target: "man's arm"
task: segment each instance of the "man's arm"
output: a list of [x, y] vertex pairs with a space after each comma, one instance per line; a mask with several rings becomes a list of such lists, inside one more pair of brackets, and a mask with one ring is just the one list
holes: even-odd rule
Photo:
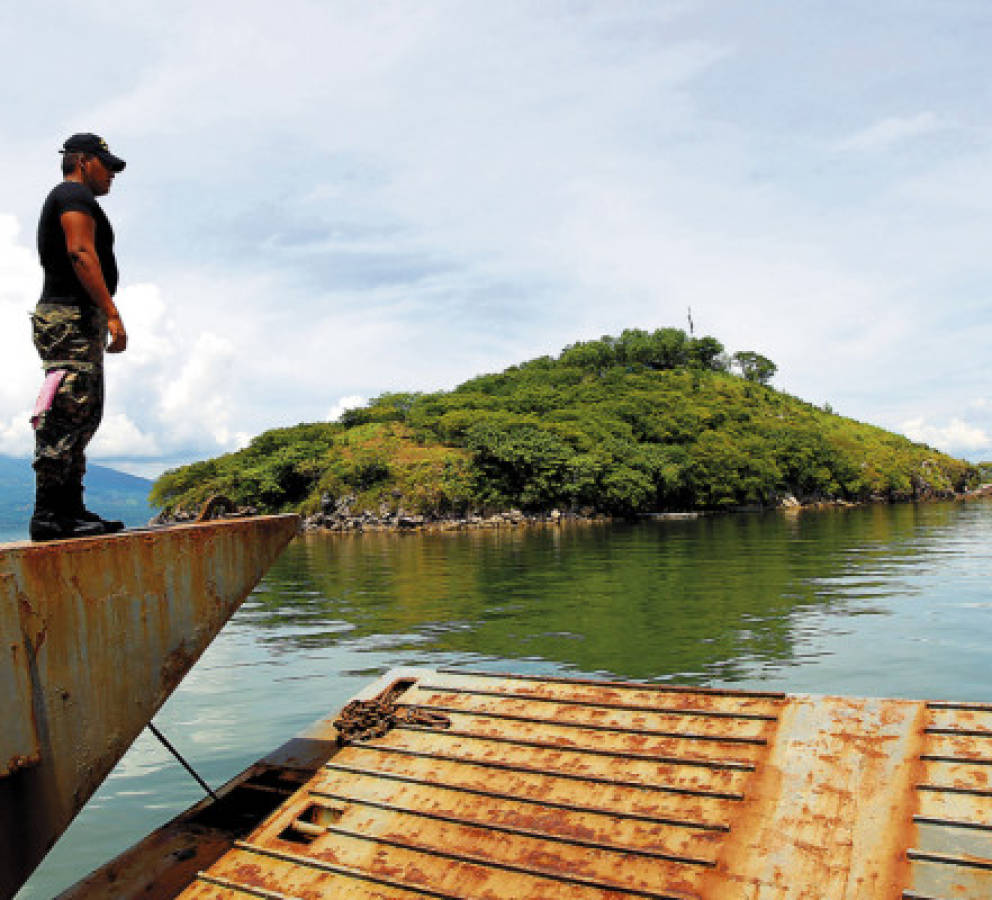
[[77, 277], [93, 301], [107, 316], [111, 340], [106, 352], [112, 353], [126, 350], [127, 336], [117, 308], [107, 288], [95, 246], [96, 223], [92, 217], [80, 211], [69, 211], [61, 214], [60, 219], [66, 240], [67, 251]]

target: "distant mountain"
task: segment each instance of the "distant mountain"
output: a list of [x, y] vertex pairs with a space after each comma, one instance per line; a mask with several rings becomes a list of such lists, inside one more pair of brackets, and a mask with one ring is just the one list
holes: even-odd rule
[[[104, 517], [121, 519], [129, 528], [144, 524], [158, 511], [148, 503], [148, 495], [152, 485], [151, 481], [99, 465], [89, 464], [85, 481], [87, 506]], [[0, 541], [25, 539], [34, 501], [34, 474], [29, 459], [0, 456]]]

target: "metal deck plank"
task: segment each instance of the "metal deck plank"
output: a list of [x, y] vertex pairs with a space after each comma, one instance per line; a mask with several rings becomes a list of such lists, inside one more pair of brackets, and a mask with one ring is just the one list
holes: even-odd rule
[[[435, 758], [477, 763], [501, 770], [510, 765], [521, 770], [555, 774], [576, 779], [642, 785], [659, 789], [679, 790], [738, 797], [750, 773], [733, 770], [721, 770], [697, 766], [687, 762], [658, 762], [603, 755], [592, 755], [568, 749], [541, 748], [449, 735], [443, 731], [412, 732], [395, 730], [370, 745], [377, 751], [426, 754]], [[512, 763], [503, 762], [512, 758]]]
[[921, 790], [917, 792], [917, 814], [926, 817], [958, 821], [973, 824], [992, 824], [992, 794], [984, 796], [976, 796], [959, 789], [954, 791], [938, 790]]
[[924, 853], [957, 856], [965, 855], [975, 859], [992, 861], [992, 824], [984, 828], [970, 828], [952, 824], [940, 824], [917, 821], [917, 833], [913, 848]]
[[[659, 809], [658, 805], [638, 805], [638, 798], [623, 798], [621, 789], [610, 788], [610, 796], [605, 798], [592, 796], [602, 786], [592, 785], [590, 791], [584, 792], [582, 802], [576, 799], [573, 791], [562, 791], [560, 800], [553, 784], [536, 785], [518, 780], [511, 783], [505, 782], [504, 790], [493, 790], [491, 780], [482, 777], [477, 783], [470, 780], [459, 782], [462, 772], [451, 771], [440, 773], [433, 769], [428, 773], [403, 773], [382, 768], [367, 769], [330, 761], [326, 766], [327, 771], [333, 773], [343, 772], [372, 778], [381, 783], [394, 782], [421, 786], [432, 791], [442, 790], [472, 794], [498, 803], [517, 802], [567, 813], [574, 812], [606, 817], [612, 821], [644, 822], [694, 830], [724, 832], [729, 831], [729, 826], [718, 822], [693, 818], [684, 808], [673, 809], [669, 806]], [[694, 815], [697, 801], [675, 797], [680, 804], [692, 803]], [[319, 787], [326, 782], [315, 779], [313, 783]], [[597, 798], [603, 805], [598, 807], [593, 804]], [[533, 787], [533, 796], [527, 795]]]
[[673, 713], [660, 710], [629, 709], [572, 704], [565, 700], [531, 699], [526, 697], [461, 693], [449, 691], [426, 691], [415, 688], [403, 696], [402, 701], [406, 703], [496, 716], [518, 716], [544, 722], [554, 722], [562, 726], [595, 726], [636, 733], [640, 730], [661, 732], [673, 734], [684, 733], [688, 736], [718, 739], [736, 735], [743, 740], [764, 741], [772, 720], [734, 719], [732, 731], [722, 718], [688, 716], [683, 709]]
[[942, 900], [988, 900], [992, 895], [992, 870], [959, 866], [931, 860], [916, 859], [910, 861], [910, 891], [929, 897], [936, 897]]
[[508, 732], [505, 728], [487, 727], [487, 723], [463, 717], [449, 717], [449, 727], [441, 729], [435, 727], [401, 723], [395, 727], [395, 731], [443, 732], [446, 736], [490, 742], [511, 744], [515, 747], [525, 747], [558, 751], [566, 751], [593, 756], [690, 766], [718, 770], [750, 772], [754, 770], [754, 761], [740, 758], [744, 754], [713, 753], [709, 754], [694, 752], [697, 748], [683, 743], [668, 741], [649, 742], [639, 741], [628, 742], [611, 735], [612, 740], [603, 740], [599, 732], [577, 736], [588, 740], [576, 740], [577, 735], [569, 734], [564, 738], [551, 727], [543, 726], [539, 729], [514, 729]]
[[774, 721], [779, 705], [763, 700], [748, 701], [740, 699], [698, 694], [680, 694], [654, 695], [632, 690], [610, 691], [604, 688], [567, 691], [553, 691], [550, 685], [542, 684], [532, 689], [501, 690], [481, 685], [459, 687], [431, 682], [420, 686], [423, 692], [463, 693], [478, 696], [528, 700], [546, 703], [564, 703], [601, 709], [641, 712], [665, 712], [673, 715], [765, 721]]
[[938, 785], [952, 785], [959, 789], [970, 789], [978, 791], [992, 791], [992, 766], [981, 764], [977, 765], [972, 762], [953, 762], [946, 760], [923, 759], [920, 769], [922, 783]]
[[405, 884], [387, 872], [375, 873], [329, 859], [311, 861], [298, 854], [288, 853], [283, 858], [249, 851], [237, 845], [180, 895], [183, 900], [212, 900], [218, 895], [210, 892], [211, 882], [222, 881], [227, 891], [235, 890], [264, 892], [296, 898], [328, 897], [337, 900], [372, 900], [465, 900], [465, 895], [437, 889], [436, 885]]
[[621, 815], [627, 809], [648, 814], [663, 813], [681, 815], [697, 820], [717, 823], [729, 821], [731, 809], [737, 801], [714, 796], [649, 790], [639, 785], [598, 782], [590, 783], [555, 772], [526, 771], [507, 769], [502, 770], [498, 781], [494, 781], [492, 768], [464, 761], [416, 757], [380, 753], [370, 747], [350, 747], [335, 757], [335, 762], [346, 765], [353, 764], [379, 770], [484, 789], [498, 783], [501, 788], [524, 797], [539, 799], [544, 798], [564, 801], [577, 800], [604, 808], [616, 809]]
[[[336, 843], [341, 839], [371, 840], [380, 846], [388, 845], [425, 854], [440, 859], [474, 863], [519, 872], [540, 871], [544, 877], [561, 879], [571, 883], [583, 882], [611, 889], [653, 891], [667, 885], [692, 881], [714, 862], [689, 857], [665, 859], [655, 854], [647, 855], [593, 846], [586, 842], [557, 841], [542, 835], [470, 825], [410, 814], [369, 804], [345, 804], [341, 816], [335, 824], [325, 826], [327, 837]], [[321, 838], [316, 838], [314, 847], [319, 849]]]
[[453, 689], [484, 692], [491, 689], [507, 696], [558, 698], [595, 703], [605, 706], [622, 705], [655, 708], [670, 706], [678, 708], [697, 707], [704, 709], [772, 714], [788, 702], [781, 695], [756, 692], [678, 688], [672, 689], [666, 685], [608, 681], [592, 682], [574, 680], [503, 677], [496, 675], [466, 674], [449, 674], [436, 672], [428, 679], [423, 679], [420, 685], [423, 690], [443, 689], [447, 686]]
[[194, 889], [187, 889], [187, 896], [205, 900], [244, 900], [249, 897], [253, 900], [300, 900], [302, 899], [282, 892], [271, 891], [258, 887], [251, 887], [231, 881], [227, 879], [200, 873], [194, 885]]
[[966, 733], [950, 734], [928, 732], [926, 736], [926, 753], [941, 756], [949, 756], [965, 758], [976, 761], [982, 761], [986, 764], [992, 764], [992, 733], [986, 736], [978, 736]]
[[778, 691], [761, 691], [742, 689], [671, 684], [662, 682], [650, 683], [614, 680], [504, 672], [487, 672], [483, 671], [439, 668], [435, 674], [455, 676], [461, 679], [471, 677], [496, 679], [503, 682], [524, 682], [605, 687], [613, 689], [620, 687], [631, 687], [643, 691], [654, 691], [660, 693], [701, 693], [729, 697], [763, 698], [781, 701], [788, 700], [788, 694]]
[[[469, 765], [490, 770], [489, 775], [511, 773], [552, 777], [582, 785], [583, 789], [591, 785], [633, 788], [647, 792], [739, 802], [745, 798], [739, 791], [722, 791], [709, 786], [697, 786], [685, 783], [677, 784], [648, 776], [634, 779], [623, 778], [616, 773], [594, 774], [587, 771], [571, 772], [556, 770], [551, 760], [544, 760], [551, 763], [550, 768], [512, 762], [504, 762], [496, 758], [486, 759], [457, 754], [447, 755], [400, 746], [392, 746], [381, 743], [367, 745], [361, 749], [381, 755], [396, 755], [427, 760], [435, 764], [451, 763], [459, 765]], [[352, 759], [351, 755], [343, 757], [348, 761]]]
[[620, 729], [591, 728], [545, 720], [532, 720], [513, 717], [495, 717], [446, 709], [440, 710], [449, 718], [451, 725], [447, 731], [497, 739], [509, 739], [523, 743], [540, 744], [564, 748], [577, 748], [587, 752], [605, 752], [621, 755], [629, 754], [640, 757], [693, 759], [713, 763], [726, 763], [738, 768], [751, 766], [765, 751], [766, 743], [746, 743], [744, 739], [735, 741], [736, 735], [702, 738], [686, 738], [672, 734], [633, 733]]
[[[445, 706], [434, 703], [420, 704], [436, 711], [450, 715], [461, 714], [483, 720], [518, 722], [531, 726], [552, 727], [566, 732], [571, 729], [594, 733], [621, 734], [633, 738], [658, 738], [716, 744], [728, 744], [761, 747], [767, 745], [767, 739], [761, 737], [741, 736], [733, 734], [697, 732], [686, 730], [651, 728], [630, 724], [624, 725], [587, 721], [568, 721], [557, 715], [527, 715], [489, 708], [484, 703], [474, 707], [469, 703], [455, 704], [464, 699], [452, 694], [453, 705]], [[414, 703], [400, 702], [397, 706], [410, 708], [418, 705]], [[685, 726], [686, 720], [680, 716], [672, 724]]]
[[709, 860], [714, 860], [714, 847], [722, 833], [656, 822], [648, 823], [606, 814], [564, 809], [506, 798], [495, 804], [491, 797], [424, 785], [413, 785], [370, 776], [359, 776], [349, 773], [336, 773], [338, 778], [314, 780], [310, 789], [311, 796], [335, 797], [340, 803], [357, 802], [385, 803], [407, 811], [457, 819], [465, 823], [497, 828], [519, 829], [579, 843], [589, 842], [624, 852], [632, 850]]
[[[640, 897], [646, 900], [687, 900], [699, 895], [683, 890], [670, 890], [658, 885], [656, 876], [642, 886], [609, 884], [586, 878], [544, 871], [538, 860], [529, 864], [526, 868], [494, 864], [472, 858], [469, 852], [426, 851], [397, 845], [384, 837], [377, 841], [365, 836], [334, 835], [332, 851], [314, 849], [308, 854], [246, 842], [238, 842], [236, 850], [222, 861], [243, 872], [252, 867], [260, 874], [261, 887], [313, 896], [340, 897], [342, 879], [377, 881], [384, 886], [430, 897], [474, 900], [614, 900], [618, 897]], [[220, 862], [209, 874], [225, 874]], [[638, 880], [628, 874], [628, 883]]]
[[[621, 843], [616, 835], [583, 837], [572, 834], [562, 834], [556, 829], [534, 827], [539, 823], [526, 822], [521, 824], [500, 822], [473, 816], [470, 811], [416, 808], [404, 806], [391, 799], [387, 801], [358, 797], [353, 792], [334, 793], [312, 790], [308, 796], [309, 800], [332, 804], [342, 823], [347, 826], [347, 813], [367, 808], [395, 814], [401, 826], [405, 819], [409, 824], [418, 819], [453, 827], [450, 835], [457, 844], [459, 833], [479, 832], [561, 846], [563, 853], [570, 853], [578, 849], [588, 850], [605, 858], [611, 854], [631, 858], [636, 861], [646, 859], [691, 866], [711, 867], [716, 864], [712, 859], [680, 849], [666, 849]], [[423, 826], [418, 822], [400, 832], [404, 834], [416, 833]], [[328, 833], [336, 833], [335, 827], [324, 827]]]
[[966, 730], [981, 730], [992, 734], [992, 708], [986, 709], [963, 709], [955, 707], [934, 707], [928, 703], [927, 710], [927, 726], [934, 728], [946, 728]]

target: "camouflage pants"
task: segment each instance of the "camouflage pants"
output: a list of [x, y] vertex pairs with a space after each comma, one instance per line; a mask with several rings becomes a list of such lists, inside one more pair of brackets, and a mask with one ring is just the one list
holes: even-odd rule
[[106, 316], [96, 308], [82, 309], [68, 305], [39, 303], [31, 317], [34, 343], [46, 372], [55, 369], [65, 369], [66, 373], [54, 397], [51, 408], [41, 416], [36, 432], [36, 442], [33, 465], [39, 490], [53, 491], [81, 484], [85, 469], [85, 448], [95, 433], [102, 418], [104, 401], [103, 356], [107, 333]]

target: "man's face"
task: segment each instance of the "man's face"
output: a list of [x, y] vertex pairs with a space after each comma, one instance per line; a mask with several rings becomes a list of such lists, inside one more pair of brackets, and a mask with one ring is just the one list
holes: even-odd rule
[[106, 167], [97, 156], [86, 156], [80, 164], [84, 182], [96, 196], [106, 195], [110, 189], [115, 173]]

